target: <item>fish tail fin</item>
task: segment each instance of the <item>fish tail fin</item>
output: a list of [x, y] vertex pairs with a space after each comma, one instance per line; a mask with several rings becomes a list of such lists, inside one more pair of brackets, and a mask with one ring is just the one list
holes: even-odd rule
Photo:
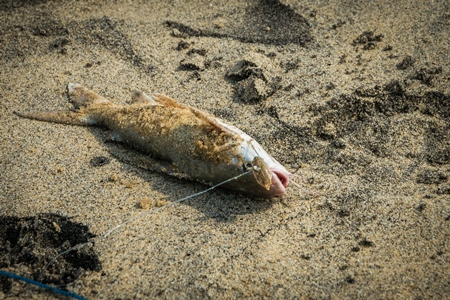
[[88, 113], [83, 112], [79, 111], [59, 111], [37, 112], [28, 112], [24, 113], [16, 111], [13, 112], [20, 117], [42, 121], [57, 123], [72, 125], [81, 125], [83, 126], [94, 125], [98, 123], [95, 118]]
[[84, 107], [88, 108], [95, 105], [102, 103], [111, 103], [111, 102], [97, 94], [93, 92], [78, 84], [68, 83], [68, 94], [71, 101], [76, 108], [80, 108]]
[[21, 117], [49, 122], [73, 125], [95, 125], [99, 123], [98, 109], [98, 105], [112, 104], [111, 102], [95, 93], [77, 84], [68, 83], [68, 94], [71, 101], [77, 110], [73, 111], [65, 111], [61, 110], [57, 111], [39, 112], [27, 112], [25, 113], [14, 111], [15, 114]]

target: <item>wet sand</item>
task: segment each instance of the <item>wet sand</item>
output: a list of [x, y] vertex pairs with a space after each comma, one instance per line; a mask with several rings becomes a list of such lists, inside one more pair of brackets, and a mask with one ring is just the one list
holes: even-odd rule
[[[3, 1], [0, 5], [0, 58], [2, 65], [0, 80], [0, 208], [0, 269], [64, 287], [89, 299], [184, 298], [363, 298], [410, 299], [447, 298], [450, 294], [450, 12], [448, 1], [409, 1], [360, 4], [349, 1], [265, 1], [233, 2], [174, 1], [170, 2], [120, 1], [105, 5], [102, 1]], [[221, 189], [216, 190], [133, 221], [90, 246], [58, 259], [41, 275], [41, 270], [56, 254], [96, 235], [100, 236], [118, 224], [147, 210], [206, 189], [202, 184], [143, 170], [117, 158], [124, 148], [108, 141], [108, 132], [104, 129], [53, 124], [20, 118], [12, 112], [70, 109], [66, 88], [68, 82], [78, 83], [118, 103], [129, 103], [134, 88], [150, 93], [163, 93], [193, 107], [208, 111], [248, 133], [289, 170], [296, 171], [306, 179], [302, 185], [322, 195], [314, 198], [291, 184], [285, 197], [271, 200], [257, 199]], [[57, 297], [37, 288], [0, 277], [0, 299]]]

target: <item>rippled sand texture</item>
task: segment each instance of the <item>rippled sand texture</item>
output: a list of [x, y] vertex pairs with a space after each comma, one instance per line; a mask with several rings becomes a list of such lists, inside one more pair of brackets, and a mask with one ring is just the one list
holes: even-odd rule
[[[55, 1], [21, 1], [3, 1], [0, 5], [0, 134], [2, 138], [0, 145], [0, 268], [54, 285], [66, 284], [67, 289], [91, 299], [212, 298], [356, 298], [413, 299], [446, 298], [450, 293], [450, 9], [449, 1], [380, 1], [370, 4], [348, 1], [155, 1]], [[291, 185], [286, 196], [275, 201], [260, 200], [219, 189], [135, 220], [95, 244], [63, 256], [42, 272], [44, 267], [57, 253], [104, 233], [132, 216], [204, 189], [204, 185], [137, 168], [127, 163], [123, 146], [109, 141], [107, 130], [47, 123], [17, 117], [12, 111], [44, 111], [71, 108], [66, 91], [67, 82], [78, 83], [117, 103], [128, 104], [135, 87], [149, 94], [161, 92], [181, 102], [213, 114], [247, 132], [288, 169], [306, 178], [302, 185], [322, 195], [315, 198]], [[0, 278], [0, 298], [54, 297], [41, 289]]]

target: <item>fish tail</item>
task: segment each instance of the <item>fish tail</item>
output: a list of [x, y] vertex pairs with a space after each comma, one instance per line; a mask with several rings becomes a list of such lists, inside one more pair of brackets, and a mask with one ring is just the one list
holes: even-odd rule
[[97, 94], [93, 92], [78, 84], [68, 83], [68, 94], [71, 101], [77, 109], [83, 107], [88, 108], [96, 105], [102, 103], [111, 103], [111, 102]]
[[72, 125], [94, 125], [99, 124], [99, 116], [97, 116], [99, 109], [97, 109], [99, 105], [112, 104], [110, 101], [87, 89], [78, 84], [68, 83], [68, 94], [72, 103], [73, 103], [76, 109], [75, 111], [69, 111], [63, 110], [43, 112], [28, 112], [24, 113], [15, 111], [13, 112], [18, 116], [42, 121]]
[[76, 111], [77, 112], [69, 111], [60, 111], [38, 112], [28, 112], [24, 113], [16, 111], [13, 112], [20, 117], [42, 121], [57, 123], [72, 125], [81, 125], [83, 126], [94, 125], [98, 123], [96, 119], [94, 118], [88, 113]]

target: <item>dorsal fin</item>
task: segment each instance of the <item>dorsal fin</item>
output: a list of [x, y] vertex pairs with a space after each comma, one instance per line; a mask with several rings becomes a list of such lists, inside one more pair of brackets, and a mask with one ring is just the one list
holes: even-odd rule
[[132, 99], [133, 103], [137, 104], [141, 104], [158, 105], [159, 103], [157, 102], [151, 97], [147, 95], [143, 92], [139, 90], [134, 90], [133, 94], [132, 95]]

